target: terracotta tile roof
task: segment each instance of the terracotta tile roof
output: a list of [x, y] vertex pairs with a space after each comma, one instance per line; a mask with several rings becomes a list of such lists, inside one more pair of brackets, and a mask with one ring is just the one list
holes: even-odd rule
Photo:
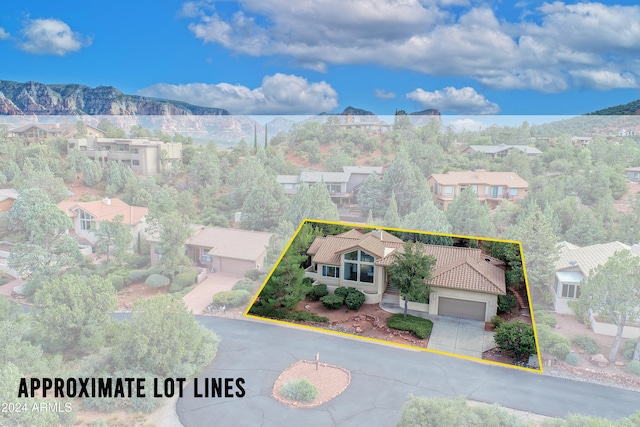
[[483, 184], [495, 186], [506, 186], [510, 188], [528, 188], [528, 183], [522, 178], [514, 172], [495, 172], [478, 170], [475, 171], [449, 172], [445, 174], [433, 174], [429, 177], [432, 178], [440, 185], [478, 185]]
[[584, 247], [579, 247], [567, 242], [561, 242], [557, 245], [560, 249], [559, 258], [555, 265], [557, 270], [579, 269], [585, 277], [588, 276], [590, 271], [599, 265], [605, 264], [610, 257], [616, 252], [622, 250], [627, 250], [631, 251], [631, 247], [618, 241], [601, 244], [596, 244]]
[[86, 202], [62, 201], [57, 206], [65, 212], [68, 216], [73, 217], [77, 216], [76, 209], [81, 209], [91, 214], [96, 222], [107, 221], [111, 221], [118, 215], [123, 215], [123, 224], [134, 225], [142, 222], [143, 218], [148, 212], [147, 207], [141, 207], [131, 206], [116, 197], [111, 199], [105, 199], [96, 201]]
[[[506, 293], [506, 287], [504, 271], [499, 266], [504, 265], [503, 261], [482, 253], [481, 249], [434, 245], [423, 245], [424, 253], [435, 256], [436, 260], [431, 286], [451, 288], [502, 295]], [[375, 256], [375, 265], [386, 267], [392, 263], [396, 253], [402, 253], [404, 242], [400, 239], [384, 231], [377, 230], [363, 235], [355, 230], [335, 236], [317, 237], [307, 253], [313, 256], [313, 261], [320, 264], [341, 266], [341, 254], [356, 249], [361, 249]], [[384, 237], [389, 240], [380, 240], [380, 235]]]

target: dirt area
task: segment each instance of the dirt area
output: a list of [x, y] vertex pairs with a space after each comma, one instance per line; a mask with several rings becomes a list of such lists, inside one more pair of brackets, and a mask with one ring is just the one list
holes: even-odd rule
[[[301, 407], [305, 408], [314, 407], [323, 404], [336, 397], [346, 389], [350, 382], [351, 377], [350, 372], [340, 367], [319, 363], [303, 360], [292, 365], [280, 374], [274, 385], [272, 394], [275, 399], [284, 404], [294, 407]], [[292, 380], [297, 380], [305, 378], [315, 386], [318, 392], [317, 396], [314, 401], [308, 403], [289, 400], [281, 394], [282, 385]]]
[[[615, 362], [603, 367], [591, 362], [592, 355], [583, 350], [575, 344], [571, 344], [572, 351], [578, 355], [579, 361], [576, 367], [571, 366], [548, 355], [543, 354], [543, 369], [546, 374], [592, 382], [618, 387], [640, 391], [640, 376], [632, 375], [625, 370], [627, 362], [622, 353], [626, 339], [622, 339]], [[599, 344], [601, 354], [608, 358], [609, 352], [613, 345], [615, 338], [594, 333], [591, 329], [577, 320], [575, 316], [552, 313], [557, 323], [555, 332], [569, 339], [579, 335], [585, 335], [595, 340]]]
[[633, 200], [636, 194], [640, 192], [640, 182], [627, 181], [628, 189], [628, 193], [619, 199], [614, 201], [614, 206], [617, 211], [624, 213], [628, 213], [633, 211], [632, 206]]
[[99, 186], [93, 187], [89, 187], [83, 184], [81, 180], [76, 179], [73, 183], [68, 185], [69, 190], [75, 194], [67, 198], [68, 201], [81, 201], [85, 199], [91, 198], [104, 197], [104, 189]]
[[394, 330], [386, 326], [387, 319], [393, 315], [381, 309], [378, 304], [365, 304], [357, 311], [349, 310], [344, 307], [337, 310], [330, 310], [324, 307], [320, 301], [309, 301], [308, 299], [301, 302], [296, 306], [296, 310], [300, 310], [309, 311], [321, 316], [329, 318], [329, 322], [325, 323], [303, 322], [292, 322], [353, 335], [418, 347], [426, 348], [428, 343], [428, 339], [419, 339], [411, 332]]
[[166, 294], [168, 291], [168, 286], [162, 287], [147, 286], [143, 283], [134, 283], [129, 286], [124, 288], [117, 292], [116, 296], [119, 311], [130, 311], [135, 301], [142, 298], [147, 298], [159, 295]]

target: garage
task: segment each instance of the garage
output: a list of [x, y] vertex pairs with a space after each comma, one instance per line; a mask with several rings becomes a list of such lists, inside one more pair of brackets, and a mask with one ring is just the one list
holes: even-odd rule
[[441, 315], [476, 320], [485, 321], [486, 303], [484, 302], [480, 302], [456, 299], [452, 298], [440, 297], [438, 300], [438, 314]]
[[256, 264], [251, 261], [228, 258], [214, 257], [213, 260], [213, 268], [218, 272], [234, 274], [240, 275], [244, 275], [248, 271], [256, 268]]

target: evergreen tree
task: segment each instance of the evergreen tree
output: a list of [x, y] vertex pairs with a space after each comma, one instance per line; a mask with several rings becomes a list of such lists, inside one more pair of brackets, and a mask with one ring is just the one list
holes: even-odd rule
[[446, 216], [452, 228], [453, 233], [470, 236], [474, 236], [491, 237], [495, 236], [495, 228], [490, 217], [489, 208], [485, 205], [481, 204], [472, 188], [468, 187], [460, 192], [448, 208], [446, 212]]
[[397, 228], [401, 226], [401, 220], [398, 214], [398, 210], [396, 201], [395, 196], [395, 192], [392, 192], [391, 199], [388, 207], [385, 213], [384, 220], [384, 226], [390, 227]]
[[555, 264], [559, 257], [559, 249], [557, 246], [557, 239], [550, 224], [540, 209], [537, 205], [531, 214], [508, 234], [505, 232], [504, 238], [522, 241], [524, 262], [526, 270], [529, 285], [533, 289], [535, 289], [546, 298], [550, 297], [548, 287], [553, 281], [555, 270]]

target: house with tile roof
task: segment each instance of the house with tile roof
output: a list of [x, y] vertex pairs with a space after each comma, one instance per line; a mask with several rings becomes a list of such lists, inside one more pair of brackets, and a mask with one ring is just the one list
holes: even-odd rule
[[444, 174], [433, 174], [426, 178], [435, 200], [445, 211], [464, 188], [471, 188], [477, 196], [478, 200], [489, 205], [491, 209], [506, 200], [520, 202], [526, 197], [529, 185], [524, 179], [514, 172], [493, 172], [479, 169], [474, 171], [448, 172]]
[[[376, 230], [365, 233], [355, 228], [343, 234], [316, 237], [307, 251], [311, 265], [305, 271], [305, 276], [314, 280], [314, 284], [325, 284], [331, 293], [339, 286], [354, 287], [365, 293], [365, 303], [379, 303], [389, 284], [389, 277], [385, 269], [393, 262], [395, 255], [404, 251], [404, 241], [383, 230]], [[423, 245], [425, 253], [434, 256], [436, 260], [432, 279], [424, 285], [430, 287], [430, 297], [427, 311], [431, 314], [451, 316], [486, 321], [497, 314], [497, 296], [506, 294], [504, 262], [483, 253], [480, 249], [435, 245]]]
[[632, 247], [617, 241], [603, 244], [598, 244], [582, 247], [564, 241], [557, 244], [560, 249], [559, 258], [555, 265], [556, 272], [554, 282], [550, 289], [554, 297], [554, 308], [556, 312], [566, 314], [574, 314], [573, 310], [569, 307], [569, 302], [577, 300], [580, 295], [580, 282], [588, 277], [591, 271], [598, 266], [603, 265], [617, 252], [623, 250], [628, 250], [638, 254], [632, 250]]
[[60, 202], [57, 206], [62, 210], [72, 219], [73, 225], [72, 233], [78, 237], [87, 241], [91, 244], [95, 244], [97, 240], [95, 232], [100, 226], [101, 222], [111, 221], [118, 215], [122, 216], [122, 223], [128, 226], [135, 242], [139, 236], [145, 237], [146, 225], [145, 218], [148, 212], [147, 207], [141, 207], [131, 206], [117, 198], [105, 198], [101, 200], [87, 202], [65, 201]]
[[[9, 137], [16, 138], [20, 138], [27, 142], [42, 142], [48, 139], [59, 137], [62, 138], [68, 138], [73, 137], [77, 130], [76, 124], [64, 123], [39, 123], [37, 124], [29, 124], [10, 129], [9, 132]], [[88, 136], [99, 137], [104, 137], [106, 133], [102, 130], [90, 125], [86, 125]]]

